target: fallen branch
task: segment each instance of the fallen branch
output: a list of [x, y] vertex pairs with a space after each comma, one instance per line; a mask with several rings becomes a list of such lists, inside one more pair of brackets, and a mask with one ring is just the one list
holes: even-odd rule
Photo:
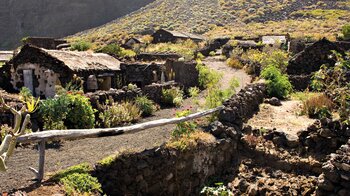
[[24, 143], [32, 143], [42, 141], [48, 141], [66, 139], [78, 139], [95, 137], [99, 137], [105, 135], [114, 135], [118, 134], [135, 132], [156, 127], [162, 126], [170, 124], [175, 124], [195, 119], [212, 114], [221, 110], [225, 107], [221, 106], [216, 108], [201, 112], [191, 114], [185, 117], [177, 118], [166, 119], [162, 119], [138, 124], [124, 127], [109, 128], [93, 129], [84, 129], [62, 130], [55, 130], [40, 132], [33, 133], [21, 136], [17, 138], [17, 142]]

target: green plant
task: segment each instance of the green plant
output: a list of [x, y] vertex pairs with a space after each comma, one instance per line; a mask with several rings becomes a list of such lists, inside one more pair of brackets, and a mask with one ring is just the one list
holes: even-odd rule
[[200, 87], [205, 88], [216, 86], [222, 78], [222, 74], [214, 70], [212, 70], [206, 66], [200, 61], [198, 61], [197, 64], [196, 68], [199, 72], [199, 83]]
[[233, 196], [233, 193], [222, 183], [217, 183], [216, 182], [215, 187], [210, 187], [206, 186], [202, 189], [200, 193], [201, 195], [210, 196]]
[[132, 91], [138, 88], [136, 84], [129, 83], [127, 87], [127, 89]]
[[197, 55], [197, 59], [203, 60], [205, 57], [202, 53], [199, 52]]
[[44, 121], [44, 128], [49, 130], [54, 129], [60, 129], [73, 128], [77, 129], [82, 128], [94, 128], [95, 117], [94, 115], [95, 111], [92, 107], [90, 102], [88, 98], [84, 96], [79, 92], [65, 92], [53, 98], [45, 100], [40, 104], [39, 108], [39, 112], [41, 116]]
[[102, 190], [101, 185], [96, 177], [92, 177], [90, 173], [92, 169], [92, 168], [89, 164], [85, 163], [79, 165], [73, 166], [54, 175], [52, 178], [63, 185], [67, 195], [86, 194], [95, 194], [102, 193]]
[[135, 122], [139, 120], [141, 116], [141, 112], [138, 106], [135, 104], [131, 102], [123, 102], [121, 103], [111, 103], [111, 105], [106, 105], [102, 106], [103, 112], [99, 113], [99, 118], [102, 120], [105, 127], [115, 127], [119, 125], [121, 125], [132, 122]]
[[281, 73], [281, 71], [276, 67], [272, 65], [271, 65], [264, 68], [260, 76], [266, 80], [267, 88], [267, 92], [270, 97], [276, 97], [282, 99], [283, 99], [287, 98], [292, 91], [292, 86], [288, 79], [288, 76]]
[[[183, 135], [188, 135], [193, 132], [194, 132], [197, 126], [194, 122], [190, 121], [185, 121], [187, 122], [181, 122], [176, 125], [176, 127], [172, 133], [172, 137], [176, 139], [180, 138]], [[178, 118], [185, 117], [191, 114], [189, 110], [182, 110], [184, 111], [180, 111], [176, 112], [176, 117]]]
[[174, 106], [178, 107], [182, 105], [183, 99], [183, 91], [178, 87], [173, 87], [169, 89], [163, 89], [162, 92], [162, 103], [167, 105]]
[[237, 78], [233, 78], [230, 80], [230, 84], [229, 88], [222, 90], [221, 90], [219, 85], [214, 86], [206, 90], [208, 91], [208, 92], [205, 99], [205, 106], [208, 108], [214, 108], [219, 106], [223, 104], [222, 103], [233, 95], [235, 94], [235, 87], [236, 89], [239, 85], [239, 82], [235, 79]]
[[321, 94], [316, 96], [308, 98], [307, 100], [303, 101], [302, 114], [305, 114], [312, 118], [318, 118], [320, 119], [324, 117], [331, 117], [331, 112], [333, 108], [333, 104], [331, 100], [325, 95], [323, 94]]
[[191, 87], [188, 89], [189, 95], [189, 96], [194, 98], [198, 97], [199, 93], [200, 93], [200, 89], [197, 87]]
[[209, 56], [215, 56], [216, 55], [215, 51], [211, 51], [209, 54]]
[[228, 58], [226, 62], [229, 67], [237, 69], [242, 69], [244, 66], [236, 57], [232, 56], [229, 58]]
[[347, 24], [343, 26], [342, 29], [342, 33], [344, 37], [345, 40], [350, 40], [350, 24]]
[[105, 46], [100, 49], [97, 50], [97, 52], [101, 52], [104, 53], [117, 57], [121, 58], [128, 57], [132, 57], [136, 56], [136, 54], [135, 52], [131, 50], [127, 50], [114, 43], [113, 44], [109, 44]]
[[153, 101], [149, 99], [145, 96], [140, 96], [135, 99], [135, 103], [141, 111], [143, 116], [149, 116], [153, 114], [157, 109], [156, 105]]
[[89, 50], [92, 46], [93, 45], [89, 42], [82, 40], [78, 41], [77, 41], [73, 43], [72, 42], [70, 49], [73, 50], [81, 51], [85, 51]]
[[27, 87], [23, 87], [20, 89], [20, 93], [19, 93], [21, 101], [25, 102], [33, 97], [32, 92]]

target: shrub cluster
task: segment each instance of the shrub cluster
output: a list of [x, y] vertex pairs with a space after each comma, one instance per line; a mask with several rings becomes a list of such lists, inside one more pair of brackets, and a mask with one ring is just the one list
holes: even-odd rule
[[[186, 135], [188, 136], [190, 133], [194, 132], [197, 126], [194, 122], [190, 121], [185, 121], [187, 122], [181, 122], [177, 124], [175, 129], [172, 133], [172, 137], [176, 139], [180, 138], [181, 136]], [[189, 116], [190, 112], [189, 110], [182, 110], [184, 111], [180, 111], [176, 112], [176, 116], [177, 118]]]
[[70, 49], [73, 50], [82, 51], [86, 51], [90, 49], [91, 49], [92, 45], [90, 42], [87, 42], [83, 40], [79, 40], [81, 41], [77, 41], [73, 43], [72, 42]]
[[182, 105], [183, 99], [183, 91], [178, 87], [173, 87], [169, 89], [163, 89], [162, 92], [162, 103], [169, 106], [174, 106], [178, 107]]
[[276, 66], [270, 65], [263, 69], [263, 70], [261, 74], [261, 77], [265, 79], [267, 82], [267, 92], [270, 97], [276, 97], [282, 99], [283, 99], [287, 98], [292, 91], [292, 86], [288, 79], [288, 76], [282, 73]]
[[91, 195], [98, 194], [102, 193], [102, 190], [101, 185], [96, 177], [92, 177], [90, 173], [92, 169], [92, 168], [89, 164], [85, 163], [79, 165], [73, 166], [54, 175], [52, 179], [63, 185], [64, 188], [67, 195]]
[[303, 102], [302, 114], [306, 114], [311, 118], [318, 118], [320, 119], [326, 117], [331, 117], [331, 112], [333, 107], [333, 103], [332, 102], [326, 95], [322, 94], [321, 94], [309, 98]]
[[54, 98], [45, 100], [40, 104], [39, 109], [39, 113], [41, 117], [44, 121], [44, 128], [48, 130], [53, 129], [67, 129], [65, 128], [74, 129], [89, 129], [94, 127], [95, 121], [95, 111], [92, 107], [90, 102], [88, 98], [84, 96], [81, 92], [69, 92], [63, 92]]
[[116, 57], [123, 58], [128, 57], [132, 57], [136, 56], [136, 53], [134, 51], [125, 49], [114, 43], [113, 44], [109, 44], [97, 50], [96, 51], [96, 52], [100, 52], [108, 54]]
[[142, 116], [150, 116], [158, 109], [156, 105], [153, 101], [149, 99], [145, 96], [140, 96], [135, 99], [135, 103], [138, 108], [139, 108], [142, 113]]
[[140, 118], [142, 113], [138, 106], [135, 104], [131, 102], [124, 102], [120, 103], [111, 103], [110, 105], [106, 105], [102, 106], [103, 112], [99, 113], [99, 118], [102, 120], [105, 127], [114, 127], [132, 122], [137, 122]]

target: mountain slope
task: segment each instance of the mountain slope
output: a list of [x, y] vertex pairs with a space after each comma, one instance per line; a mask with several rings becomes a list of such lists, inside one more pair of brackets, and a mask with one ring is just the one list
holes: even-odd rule
[[[330, 36], [339, 31], [340, 26], [350, 20], [350, 0], [337, 1], [329, 0], [322, 1], [312, 0], [307, 1], [301, 0], [156, 0], [156, 1], [137, 11], [100, 27], [79, 33], [71, 37], [73, 39], [85, 39], [97, 43], [98, 45], [115, 40], [118, 40], [126, 34], [135, 33], [147, 33], [159, 28], [164, 28], [188, 31], [196, 33], [205, 33], [212, 36], [223, 34], [228, 35], [252, 35], [260, 33], [285, 33], [298, 34], [302, 31], [308, 35], [320, 33]], [[321, 27], [313, 28], [318, 25]]]
[[69, 0], [0, 0], [0, 49], [11, 49], [19, 45], [22, 37], [29, 36], [47, 36], [62, 37], [90, 28], [104, 24], [124, 15], [136, 10], [154, 1], [155, 0]]

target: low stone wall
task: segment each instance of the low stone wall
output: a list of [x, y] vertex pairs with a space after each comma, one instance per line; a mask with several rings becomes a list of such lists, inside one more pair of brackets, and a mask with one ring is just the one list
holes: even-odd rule
[[180, 58], [182, 56], [174, 53], [142, 53], [136, 56], [136, 60], [143, 61], [152, 61], [163, 60], [163, 61], [171, 59], [176, 60]]
[[238, 157], [235, 146], [236, 141], [227, 140], [220, 140], [214, 143], [206, 144], [199, 144], [195, 147], [184, 151], [175, 149], [170, 149], [163, 146], [158, 148], [154, 148], [146, 151], [134, 154], [124, 154], [115, 159], [111, 164], [105, 165], [97, 165], [95, 174], [98, 178], [103, 187], [103, 191], [108, 195], [198, 195], [205, 182], [212, 176], [217, 176], [224, 173], [232, 168], [236, 162]]
[[298, 134], [300, 145], [306, 149], [307, 151], [319, 154], [324, 154], [326, 155], [336, 151], [339, 147], [347, 142], [350, 136], [350, 126], [344, 125], [338, 121], [334, 121], [324, 118], [326, 119], [318, 120], [313, 124], [308, 127], [307, 130], [300, 131]]
[[98, 164], [94, 175], [97, 176], [103, 187], [103, 191], [109, 195], [198, 195], [201, 189], [211, 177], [219, 177], [228, 172], [232, 173], [233, 168], [237, 168], [239, 155], [238, 146], [241, 136], [241, 132], [240, 125], [257, 111], [265, 96], [265, 84], [257, 83], [246, 87], [224, 104], [227, 107], [219, 115], [219, 120], [212, 124], [212, 129], [210, 132], [218, 137], [215, 141], [207, 143], [200, 142], [194, 147], [190, 147], [184, 150], [170, 148], [163, 146], [137, 153], [122, 154], [113, 159], [107, 164]]
[[310, 75], [290, 75], [288, 76], [289, 80], [293, 86], [294, 90], [299, 91], [303, 91], [309, 87], [311, 80], [312, 74], [308, 74]]
[[174, 86], [178, 86], [178, 84], [173, 81], [170, 81], [165, 83], [159, 84], [154, 84], [145, 86], [142, 90], [143, 94], [144, 95], [148, 97], [148, 98], [152, 100], [156, 103], [160, 104], [161, 103], [162, 95], [162, 90], [165, 89], [169, 89]]
[[257, 83], [255, 84], [251, 84], [244, 88], [240, 92], [224, 103], [225, 109], [220, 112], [218, 116], [219, 121], [222, 123], [241, 130], [243, 123], [254, 115], [259, 109], [259, 105], [263, 102], [266, 95], [266, 85], [263, 83]]
[[112, 99], [116, 102], [131, 100], [135, 99], [137, 96], [141, 96], [142, 94], [142, 92], [140, 88], [138, 88], [134, 90], [127, 90], [126, 86], [122, 89], [114, 89], [107, 91], [98, 91], [90, 93], [86, 93], [85, 95], [89, 98], [91, 103], [94, 108], [98, 108], [97, 106], [98, 104], [96, 103], [100, 103], [101, 104], [106, 102], [106, 100], [108, 100]]
[[350, 139], [346, 144], [340, 147], [336, 152], [330, 155], [330, 160], [323, 164], [322, 170], [324, 170], [323, 174], [320, 175], [318, 179], [318, 186], [317, 195], [334, 195], [345, 196], [350, 195]]

